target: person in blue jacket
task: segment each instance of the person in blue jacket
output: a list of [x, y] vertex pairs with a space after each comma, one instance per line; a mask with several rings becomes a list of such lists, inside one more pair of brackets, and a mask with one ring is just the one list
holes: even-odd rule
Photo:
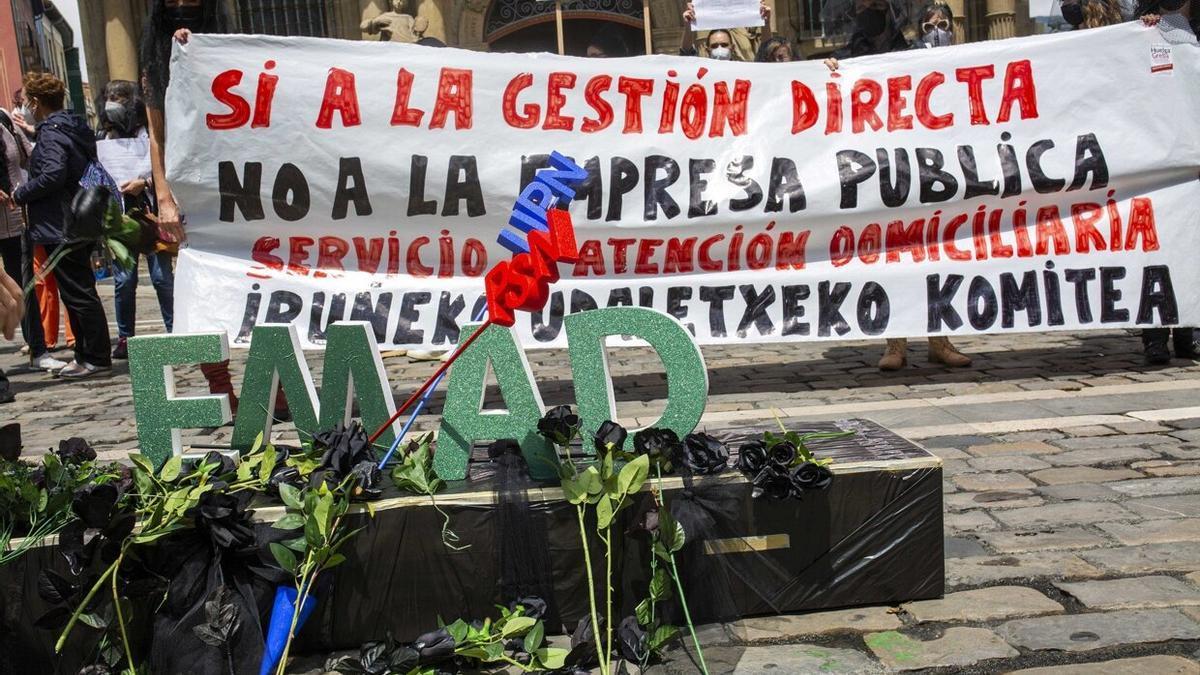
[[24, 80], [25, 97], [36, 124], [35, 144], [28, 163], [28, 180], [14, 191], [12, 198], [15, 203], [26, 208], [29, 235], [32, 242], [53, 250], [63, 245], [66, 252], [53, 271], [73, 331], [76, 337], [74, 360], [56, 373], [62, 378], [83, 378], [111, 368], [111, 344], [104, 307], [97, 292], [91, 262], [92, 242], [68, 242], [65, 227], [72, 200], [80, 188], [79, 183], [89, 163], [96, 159], [95, 135], [82, 118], [63, 109], [66, 85], [51, 73], [29, 73]]

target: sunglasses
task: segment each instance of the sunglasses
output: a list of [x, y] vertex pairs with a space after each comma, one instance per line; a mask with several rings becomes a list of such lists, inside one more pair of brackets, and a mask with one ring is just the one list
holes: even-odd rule
[[921, 25], [922, 31], [926, 33], [933, 31], [935, 28], [943, 30], [949, 30], [950, 24], [949, 20], [941, 19], [942, 20], [925, 22]]

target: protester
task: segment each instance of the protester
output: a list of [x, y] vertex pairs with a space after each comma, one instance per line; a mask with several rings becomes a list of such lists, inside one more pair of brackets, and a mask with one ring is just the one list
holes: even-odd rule
[[[16, 326], [21, 323], [24, 313], [23, 306], [22, 289], [7, 272], [0, 271], [0, 331], [6, 339], [10, 340], [14, 339]], [[2, 368], [0, 370], [0, 404], [13, 402], [15, 398], [10, 383]]]
[[[29, 73], [24, 79], [26, 104], [37, 125], [34, 147], [29, 158], [28, 181], [15, 190], [12, 197], [16, 203], [27, 208], [27, 224], [32, 243], [63, 251], [63, 255], [52, 270], [76, 338], [73, 361], [56, 372], [62, 378], [83, 378], [111, 368], [110, 341], [104, 308], [97, 293], [91, 262], [92, 247], [87, 243], [70, 243], [65, 230], [65, 219], [89, 163], [96, 160], [95, 138], [84, 119], [62, 109], [66, 92], [63, 82], [51, 73]], [[29, 336], [34, 354], [39, 346], [44, 350], [44, 339], [35, 327], [37, 322], [26, 322], [36, 335]]]
[[594, 33], [589, 40], [586, 51], [586, 56], [590, 58], [615, 58], [626, 57], [630, 55], [630, 50], [624, 39], [616, 29], [607, 24]]
[[789, 62], [801, 59], [799, 48], [795, 46], [788, 40], [781, 36], [774, 36], [762, 42], [755, 56], [755, 62]]
[[1075, 30], [1115, 25], [1123, 21], [1120, 6], [1116, 0], [1064, 0], [1060, 9], [1065, 21], [1072, 26]]
[[[105, 140], [147, 138], [145, 106], [139, 95], [137, 83], [124, 80], [113, 80], [105, 86], [102, 97], [99, 138]], [[138, 282], [138, 254], [132, 251], [133, 265], [129, 270], [114, 268], [115, 309], [118, 328], [118, 341], [113, 353], [113, 359], [127, 359], [127, 340], [135, 335], [136, 293]], [[166, 331], [171, 333], [173, 326], [173, 290], [172, 251], [164, 245], [156, 251], [146, 255], [148, 270], [157, 298]], [[126, 212], [137, 211], [143, 214], [152, 214], [155, 210], [148, 188], [150, 178], [148, 174], [127, 180], [119, 185]]]
[[953, 22], [953, 13], [950, 7], [942, 2], [935, 2], [925, 6], [918, 16], [917, 26], [919, 30], [918, 46], [924, 48], [951, 46], [955, 41]]
[[[21, 209], [11, 202], [9, 197], [18, 185], [24, 182], [24, 171], [32, 147], [24, 134], [13, 129], [6, 113], [0, 118], [0, 156], [5, 164], [0, 174], [0, 202], [0, 253], [3, 269], [9, 276], [19, 279], [23, 276], [23, 257], [27, 249], [24, 216]], [[30, 320], [37, 321], [38, 314], [37, 299], [31, 294], [22, 300], [26, 305], [23, 313], [22, 332], [26, 342], [25, 351], [29, 348], [29, 330], [24, 322]], [[40, 360], [45, 361], [47, 366], [63, 367], [65, 363], [44, 354]]]
[[702, 42], [702, 49], [698, 47], [695, 34], [692, 27], [695, 23], [695, 7], [690, 1], [682, 14], [684, 30], [681, 40], [680, 55], [689, 56], [703, 56], [719, 60], [754, 61], [756, 54], [756, 42], [766, 42], [772, 35], [770, 24], [771, 8], [764, 3], [760, 4], [759, 10], [765, 24], [760, 28], [731, 27], [708, 31]]
[[[854, 0], [853, 5], [847, 3], [840, 9], [827, 5], [831, 22], [841, 19], [843, 23], [853, 22], [855, 29], [847, 45], [824, 62], [831, 71], [836, 71], [842, 59], [907, 50], [920, 47], [945, 46], [952, 44], [952, 14], [948, 7], [939, 3], [929, 5], [919, 13], [922, 45], [914, 45], [905, 38], [903, 32], [908, 20], [907, 8], [900, 1], [874, 0]], [[965, 367], [971, 365], [971, 359], [957, 350], [946, 336], [930, 336], [928, 340], [928, 357], [930, 361], [952, 367]], [[891, 338], [886, 341], [885, 351], [878, 363], [880, 370], [891, 371], [902, 369], [907, 363], [907, 338]]]
[[1135, 13], [1145, 24], [1158, 27], [1167, 43], [1197, 45], [1197, 35], [1200, 35], [1200, 0], [1141, 0]]
[[[159, 237], [168, 242], [182, 243], [186, 238], [181, 213], [165, 174], [166, 129], [164, 116], [165, 94], [170, 78], [169, 63], [173, 40], [185, 45], [192, 33], [227, 33], [231, 25], [221, 0], [153, 0], [142, 33], [139, 56], [146, 102], [154, 195], [158, 210]], [[208, 383], [211, 394], [226, 394], [232, 409], [236, 415], [238, 400], [233, 389], [228, 359], [219, 363], [201, 364], [201, 369]], [[281, 391], [276, 403], [275, 418], [289, 419], [284, 396]]]

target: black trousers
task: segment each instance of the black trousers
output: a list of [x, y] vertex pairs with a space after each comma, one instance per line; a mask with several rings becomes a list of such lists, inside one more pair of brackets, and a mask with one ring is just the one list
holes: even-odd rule
[[[66, 309], [70, 325], [75, 337], [74, 360], [97, 366], [111, 367], [111, 342], [105, 310], [96, 289], [95, 278], [91, 263], [92, 245], [85, 243], [68, 245], [68, 251], [53, 269], [53, 274], [57, 283], [60, 298]], [[46, 352], [45, 341], [36, 300], [31, 293], [27, 300], [26, 320], [23, 326], [32, 355], [38, 356]], [[33, 276], [32, 263], [32, 246], [27, 246], [24, 264], [26, 285]], [[52, 245], [47, 247], [52, 257], [58, 246]], [[30, 303], [34, 309], [30, 311]]]
[[1193, 339], [1194, 332], [1193, 328], [1187, 327], [1177, 327], [1175, 328], [1161, 328], [1143, 329], [1141, 333], [1144, 346], [1156, 343], [1164, 345], [1173, 337], [1176, 344], [1181, 344], [1189, 342]]

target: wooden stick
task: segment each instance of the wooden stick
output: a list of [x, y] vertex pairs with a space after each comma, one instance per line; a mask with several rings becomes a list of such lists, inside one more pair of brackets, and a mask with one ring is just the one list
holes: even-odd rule
[[644, 34], [645, 50], [645, 54], [649, 55], [653, 53], [649, 0], [642, 0], [642, 7]]
[[561, 0], [555, 0], [555, 13], [557, 37], [558, 53], [560, 55], [565, 55], [563, 22], [562, 7]]

